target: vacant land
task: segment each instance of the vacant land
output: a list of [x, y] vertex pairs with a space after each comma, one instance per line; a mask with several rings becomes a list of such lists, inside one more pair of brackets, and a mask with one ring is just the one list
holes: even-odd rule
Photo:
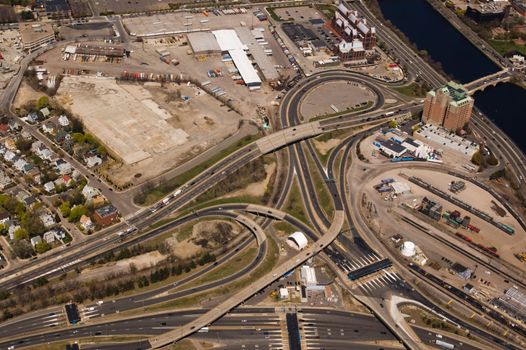
[[178, 165], [220, 142], [235, 132], [239, 125], [239, 116], [219, 106], [219, 102], [201, 90], [190, 86], [180, 86], [169, 84], [163, 87], [157, 84], [120, 84], [115, 79], [89, 76], [70, 76], [64, 78], [58, 93], [59, 102], [82, 120], [88, 130], [96, 136], [123, 163], [108, 170], [110, 177], [118, 184], [142, 182]]
[[171, 248], [173, 254], [182, 259], [189, 258], [205, 251], [212, 251], [222, 246], [226, 246], [231, 240], [241, 232], [241, 229], [238, 225], [228, 221], [219, 220], [198, 222], [193, 226], [191, 231], [185, 231], [174, 233], [174, 235], [165, 241]]

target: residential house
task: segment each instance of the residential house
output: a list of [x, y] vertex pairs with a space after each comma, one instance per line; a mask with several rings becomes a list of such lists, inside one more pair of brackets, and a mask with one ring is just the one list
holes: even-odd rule
[[22, 201], [26, 206], [27, 207], [32, 207], [37, 201], [36, 197], [33, 195], [28, 195], [30, 196], [26, 196]]
[[60, 125], [64, 127], [68, 127], [70, 124], [70, 122], [67, 116], [63, 115], [61, 115], [58, 119], [59, 125]]
[[86, 216], [87, 215], [82, 215], [79, 222], [82, 228], [87, 231], [93, 229], [94, 227], [94, 225], [90, 217]]
[[96, 155], [89, 157], [85, 158], [85, 161], [88, 168], [91, 168], [102, 164], [103, 161], [102, 160], [99, 156], [94, 156]]
[[46, 243], [50, 244], [54, 242], [58, 239], [54, 230], [52, 230], [44, 233], [42, 237], [43, 237], [43, 239]]
[[26, 165], [28, 165], [27, 161], [24, 160], [26, 159], [20, 158], [14, 163], [14, 166], [17, 170], [21, 172], [25, 169]]
[[32, 112], [21, 119], [25, 121], [28, 123], [34, 124], [38, 122], [39, 118], [38, 114], [34, 112]]
[[71, 174], [73, 170], [72, 165], [62, 159], [57, 159], [55, 163], [56, 164], [55, 167], [57, 169], [61, 175]]
[[82, 194], [86, 199], [88, 201], [92, 200], [95, 197], [99, 195], [100, 195], [100, 191], [97, 189], [88, 185], [86, 185], [82, 190]]
[[6, 151], [3, 157], [4, 157], [4, 160], [8, 162], [13, 162], [15, 160], [16, 156], [16, 154], [11, 151]]
[[5, 225], [10, 219], [10, 214], [6, 211], [2, 211], [4, 212], [0, 212], [0, 224]]
[[41, 174], [39, 169], [38, 168], [34, 168], [27, 172], [26, 175], [27, 176], [33, 180], [35, 184], [41, 184]]
[[11, 151], [16, 151], [17, 149], [16, 142], [11, 136], [4, 141], [5, 148]]
[[74, 181], [71, 176], [67, 175], [63, 175], [62, 178], [64, 182], [65, 185], [67, 186], [71, 186], [74, 182]]
[[27, 130], [22, 130], [20, 133], [20, 135], [23, 139], [27, 140], [31, 140], [32, 138], [32, 134]]
[[106, 197], [102, 196], [104, 195], [99, 195], [95, 197], [94, 197], [91, 202], [94, 207], [96, 208], [101, 206], [105, 204], [106, 202]]
[[116, 221], [117, 221], [118, 217], [118, 212], [116, 208], [111, 205], [107, 205], [95, 210], [93, 217], [96, 223], [101, 226], [107, 226], [111, 224]]
[[61, 228], [56, 228], [52, 230], [48, 231], [43, 234], [43, 240], [50, 244], [56, 241], [61, 241], [65, 239], [66, 237], [66, 233], [63, 228], [59, 227]]
[[49, 108], [45, 107], [41, 109], [40, 108], [40, 112], [44, 118], [47, 118], [50, 114]]
[[60, 177], [58, 177], [54, 182], [55, 186], [60, 186], [64, 185], [64, 186], [66, 185], [62, 176]]
[[0, 190], [2, 190], [9, 186], [12, 182], [12, 180], [6, 173], [1, 170], [0, 171]]
[[78, 169], [74, 169], [71, 175], [72, 178], [76, 181], [80, 180], [82, 178], [82, 174]]
[[11, 119], [8, 123], [9, 126], [11, 131], [17, 131], [21, 129], [22, 127], [15, 119]]
[[34, 247], [38, 244], [42, 242], [42, 237], [41, 239], [40, 235], [36, 235], [38, 236], [32, 237], [30, 240], [30, 244], [31, 242], [32, 247]]
[[0, 135], [6, 135], [9, 131], [9, 125], [4, 123], [0, 123]]
[[54, 138], [55, 142], [61, 144], [65, 141], [67, 136], [69, 135], [66, 131], [62, 130], [61, 130], [56, 133]]
[[42, 159], [50, 161], [53, 157], [53, 152], [49, 149], [40, 141], [34, 141], [31, 147], [32, 152], [34, 153]]
[[57, 128], [56, 124], [52, 121], [48, 121], [42, 126], [42, 130], [46, 133], [50, 134], [54, 134], [54, 133]]
[[18, 224], [14, 223], [13, 223], [9, 225], [8, 232], [9, 239], [12, 240], [14, 239], [14, 234], [17, 230], [21, 228]]
[[55, 190], [55, 184], [51, 181], [48, 182], [43, 185], [45, 191], [49, 193], [53, 193]]
[[39, 216], [39, 217], [42, 222], [47, 229], [48, 229], [56, 224], [56, 222], [53, 216], [49, 213], [44, 213]]

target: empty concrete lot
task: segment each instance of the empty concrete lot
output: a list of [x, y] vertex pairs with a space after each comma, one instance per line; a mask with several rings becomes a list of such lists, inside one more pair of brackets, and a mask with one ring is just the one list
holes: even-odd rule
[[[170, 85], [163, 87], [155, 83], [137, 84], [118, 84], [114, 78], [104, 78], [89, 76], [67, 76], [62, 81], [57, 98], [62, 104], [81, 119], [88, 130], [110, 149], [123, 163], [110, 169], [108, 173], [116, 183], [137, 182], [153, 177], [175, 166], [223, 140], [237, 130], [239, 122], [239, 115], [220, 107], [218, 102], [210, 96], [199, 90], [185, 85], [181, 87]], [[183, 102], [180, 96], [190, 96], [190, 102]]]

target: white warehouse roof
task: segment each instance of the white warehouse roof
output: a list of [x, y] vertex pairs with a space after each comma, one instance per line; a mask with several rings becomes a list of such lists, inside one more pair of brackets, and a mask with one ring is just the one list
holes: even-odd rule
[[235, 30], [217, 30], [212, 32], [218, 42], [219, 46], [222, 51], [227, 51], [241, 49], [241, 50], [246, 49], [246, 46], [242, 43], [237, 34]]
[[248, 86], [261, 85], [261, 80], [257, 72], [253, 66], [251, 61], [248, 58], [244, 50], [240, 49], [230, 50], [228, 51], [234, 63], [245, 83]]
[[303, 249], [307, 246], [308, 242], [307, 238], [305, 236], [302, 232], [295, 232], [289, 236], [287, 240], [289, 244], [290, 245], [295, 248], [299, 250]]
[[248, 48], [240, 40], [235, 30], [218, 30], [212, 32], [214, 35], [222, 51], [228, 51], [228, 52], [245, 83], [248, 87], [260, 86], [262, 81], [245, 52]]

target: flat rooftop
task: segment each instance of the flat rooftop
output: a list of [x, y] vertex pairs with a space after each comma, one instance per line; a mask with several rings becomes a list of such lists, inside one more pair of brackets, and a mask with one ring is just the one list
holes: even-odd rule
[[221, 50], [214, 35], [210, 32], [195, 32], [187, 34], [188, 42], [192, 49], [195, 54], [213, 52], [220, 52]]
[[249, 51], [256, 62], [263, 75], [266, 80], [271, 81], [279, 79], [279, 75], [271, 59], [264, 51], [264, 47], [257, 41], [255, 36], [253, 32], [247, 27], [236, 27], [235, 30], [243, 44], [247, 46]]

